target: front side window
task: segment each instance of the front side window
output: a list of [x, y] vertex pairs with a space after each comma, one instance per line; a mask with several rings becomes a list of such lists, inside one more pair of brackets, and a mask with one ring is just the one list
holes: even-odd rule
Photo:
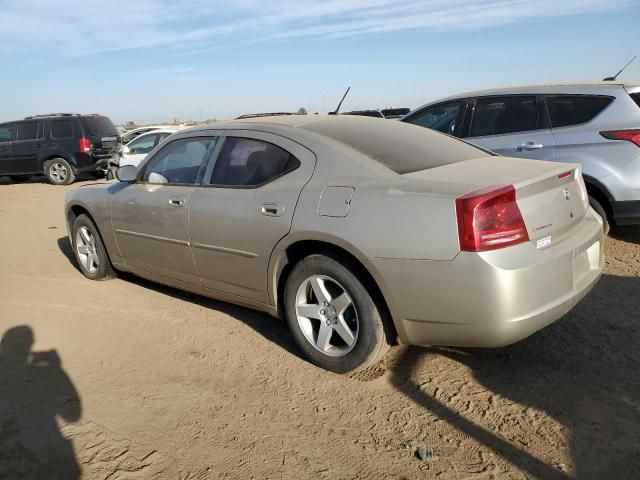
[[297, 168], [300, 164], [299, 160], [283, 149], [271, 143], [253, 139], [234, 137], [227, 137], [222, 150], [216, 162], [210, 183], [219, 186], [243, 186], [248, 187], [262, 185]]
[[0, 142], [8, 142], [13, 140], [13, 125], [11, 124], [6, 124], [4, 125], [0, 125]]
[[60, 139], [73, 137], [73, 128], [72, 121], [67, 119], [60, 120], [51, 120], [50, 124], [51, 136], [54, 139]]
[[129, 143], [128, 147], [131, 154], [146, 154], [150, 152], [156, 146], [158, 138], [158, 134], [150, 134], [143, 137], [139, 137]]
[[488, 98], [479, 98], [476, 103], [470, 130], [469, 137], [510, 134], [540, 129], [542, 125], [535, 96], [512, 96], [514, 97]]
[[590, 121], [612, 102], [613, 98], [609, 97], [587, 96], [575, 96], [564, 95], [555, 97], [548, 97], [546, 100], [552, 127], [556, 128], [586, 123]]
[[455, 130], [456, 123], [463, 102], [453, 102], [439, 105], [428, 108], [409, 119], [408, 123], [432, 129], [446, 134], [453, 135]]
[[166, 184], [184, 184], [188, 185], [195, 184], [210, 148], [215, 139], [211, 137], [196, 137], [176, 140], [168, 144], [152, 158], [145, 168], [143, 179], [147, 183]]
[[37, 120], [32, 122], [24, 122], [17, 124], [16, 135], [16, 140], [32, 140], [37, 139], [38, 135], [38, 124]]

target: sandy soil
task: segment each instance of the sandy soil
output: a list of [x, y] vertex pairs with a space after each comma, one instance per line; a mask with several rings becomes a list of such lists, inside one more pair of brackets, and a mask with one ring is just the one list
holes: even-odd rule
[[[606, 241], [607, 270], [596, 289], [568, 316], [523, 342], [500, 350], [461, 350], [400, 347], [395, 349], [379, 371], [362, 378], [346, 378], [317, 369], [299, 357], [285, 326], [265, 315], [156, 285], [128, 275], [108, 282], [88, 282], [75, 268], [66, 236], [62, 208], [66, 188], [50, 186], [38, 180], [16, 186], [2, 178], [0, 188], [0, 478], [54, 478], [54, 470], [63, 478], [112, 479], [163, 478], [174, 479], [239, 478], [345, 479], [368, 478], [540, 478], [638, 479], [640, 474], [640, 229], [627, 229]], [[414, 455], [417, 443], [427, 444], [429, 457], [422, 461]]]

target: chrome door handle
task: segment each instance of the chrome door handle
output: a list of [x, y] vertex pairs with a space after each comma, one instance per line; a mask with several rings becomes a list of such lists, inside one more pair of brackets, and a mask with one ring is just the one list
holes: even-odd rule
[[261, 213], [266, 216], [270, 216], [277, 217], [282, 216], [284, 210], [284, 206], [280, 204], [272, 203], [264, 203], [261, 208]]
[[169, 199], [169, 203], [171, 206], [178, 207], [183, 207], [185, 204], [185, 199], [183, 198], [171, 198]]
[[526, 142], [522, 144], [517, 146], [516, 149], [518, 151], [528, 151], [541, 149], [545, 146], [543, 144], [539, 144], [532, 142]]

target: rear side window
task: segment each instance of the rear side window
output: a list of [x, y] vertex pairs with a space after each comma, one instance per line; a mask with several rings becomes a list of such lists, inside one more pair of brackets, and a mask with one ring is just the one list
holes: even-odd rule
[[5, 142], [12, 141], [13, 139], [13, 125], [11, 124], [7, 124], [3, 125], [0, 125], [0, 142]]
[[541, 117], [539, 113], [535, 96], [514, 96], [500, 98], [494, 97], [477, 99], [470, 130], [470, 137], [511, 134], [521, 132], [537, 130], [541, 128]]
[[407, 122], [416, 125], [428, 128], [451, 135], [454, 133], [457, 119], [458, 118], [462, 102], [451, 102], [453, 103], [443, 104], [431, 107], [424, 110], [411, 117]]
[[118, 132], [116, 128], [108, 117], [96, 116], [86, 117], [82, 118], [83, 125], [88, 135], [93, 136], [118, 136]]
[[38, 121], [33, 121], [31, 122], [23, 122], [17, 124], [16, 135], [16, 140], [33, 140], [38, 138]]
[[589, 122], [609, 105], [613, 101], [613, 97], [593, 96], [574, 96], [562, 95], [564, 96], [547, 97], [546, 101], [549, 112], [552, 128], [556, 128], [582, 124]]
[[68, 119], [63, 119], [59, 120], [51, 120], [50, 125], [51, 137], [54, 139], [60, 139], [69, 138], [73, 137], [74, 132], [73, 127], [72, 121]]
[[287, 173], [298, 167], [300, 163], [292, 154], [273, 144], [258, 140], [234, 137], [227, 137], [221, 153], [216, 162], [210, 183], [214, 185], [225, 186], [259, 186]]
[[640, 93], [633, 93], [629, 95], [631, 96], [631, 97], [640, 108]]

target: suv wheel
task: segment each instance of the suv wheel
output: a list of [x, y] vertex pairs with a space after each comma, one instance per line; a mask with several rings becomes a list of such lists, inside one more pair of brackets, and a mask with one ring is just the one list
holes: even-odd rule
[[314, 254], [306, 257], [294, 266], [286, 282], [284, 294], [284, 304], [286, 320], [297, 345], [311, 362], [320, 367], [338, 373], [353, 373], [371, 366], [379, 362], [389, 348], [385, 337], [382, 319], [374, 301], [364, 286], [348, 268], [336, 258], [318, 254]]
[[45, 162], [44, 167], [44, 173], [51, 184], [58, 185], [67, 185], [73, 183], [75, 179], [75, 175], [70, 164], [64, 158], [55, 158]]
[[608, 235], [610, 228], [610, 223], [608, 219], [607, 213], [602, 205], [598, 200], [591, 196], [589, 196], [589, 201], [590, 205], [603, 220], [604, 234]]
[[115, 276], [108, 254], [99, 234], [97, 228], [91, 219], [86, 215], [82, 214], [77, 217], [72, 227], [72, 246], [76, 260], [82, 273], [88, 278], [94, 280], [101, 280], [111, 278]]

